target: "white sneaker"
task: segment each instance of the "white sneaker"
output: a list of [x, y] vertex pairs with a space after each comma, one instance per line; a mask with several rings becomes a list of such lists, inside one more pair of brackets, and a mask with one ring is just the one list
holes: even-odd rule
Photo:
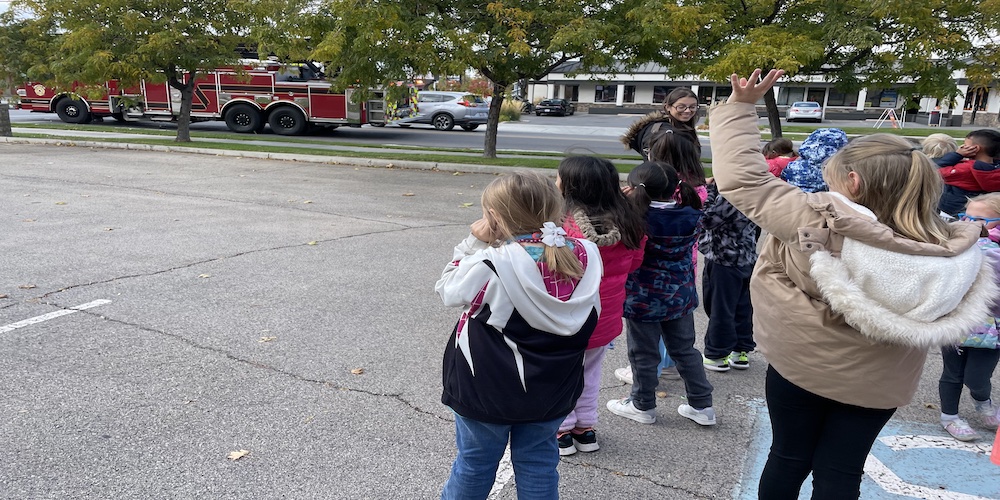
[[663, 369], [661, 372], [660, 377], [666, 380], [681, 380], [681, 377], [675, 365]]
[[635, 407], [631, 398], [625, 398], [608, 401], [607, 406], [608, 410], [617, 415], [622, 416], [643, 424], [654, 424], [656, 419], [655, 410], [640, 410]]
[[1000, 405], [994, 405], [990, 399], [984, 402], [976, 402], [976, 411], [979, 417], [980, 423], [985, 427], [991, 430], [996, 430], [1000, 424]]
[[716, 424], [716, 417], [713, 407], [707, 407], [700, 410], [696, 409], [691, 406], [686, 404], [683, 404], [678, 407], [678, 414], [692, 420], [702, 426], [711, 426]]
[[631, 367], [630, 365], [623, 368], [616, 369], [614, 373], [617, 379], [627, 384], [633, 384], [633, 376]]

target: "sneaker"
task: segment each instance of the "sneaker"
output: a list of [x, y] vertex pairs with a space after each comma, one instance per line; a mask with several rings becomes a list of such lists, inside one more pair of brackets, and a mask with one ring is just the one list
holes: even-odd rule
[[635, 408], [632, 398], [625, 398], [608, 401], [607, 406], [608, 410], [617, 415], [622, 416], [643, 424], [654, 424], [656, 419], [654, 410], [642, 410]]
[[681, 377], [675, 365], [663, 369], [661, 372], [660, 377], [666, 380], [681, 380]]
[[728, 361], [730, 366], [735, 369], [744, 370], [749, 368], [749, 361], [747, 352], [733, 352], [729, 357]]
[[560, 456], [566, 456], [574, 454], [578, 451], [574, 444], [573, 438], [569, 432], [562, 432], [557, 434], [557, 438]]
[[995, 431], [1000, 425], [1000, 406], [994, 405], [993, 406], [992, 401], [989, 400], [981, 403], [976, 401], [976, 409], [981, 424], [987, 428]]
[[716, 424], [716, 416], [713, 407], [707, 407], [703, 409], [696, 409], [691, 406], [686, 404], [683, 404], [678, 407], [677, 413], [703, 426], [711, 426]]
[[730, 370], [729, 357], [726, 357], [718, 359], [710, 359], [706, 357], [703, 357], [703, 364], [705, 369], [718, 372], [725, 372]]
[[633, 376], [631, 366], [625, 366], [627, 367], [616, 369], [614, 373], [617, 379], [627, 384], [633, 384]]
[[955, 419], [942, 420], [941, 423], [944, 428], [951, 436], [960, 441], [972, 441], [978, 439], [979, 435], [976, 431], [972, 429], [966, 421], [960, 418], [953, 418]]
[[592, 452], [596, 451], [600, 448], [597, 442], [596, 433], [593, 428], [580, 429], [578, 428], [573, 430], [571, 434], [576, 450], [583, 452]]

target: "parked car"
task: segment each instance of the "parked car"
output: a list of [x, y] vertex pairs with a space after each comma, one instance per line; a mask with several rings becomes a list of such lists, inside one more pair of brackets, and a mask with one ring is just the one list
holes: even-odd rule
[[554, 114], [560, 116], [574, 115], [575, 111], [575, 105], [564, 99], [543, 99], [535, 108], [535, 112], [536, 116], [540, 116], [544, 114]]
[[814, 120], [818, 122], [822, 122], [823, 108], [819, 103], [811, 101], [807, 101], [805, 102], [794, 102], [791, 107], [789, 107], [786, 113], [786, 118], [789, 123], [796, 120]]
[[[486, 124], [489, 111], [489, 106], [482, 96], [463, 92], [429, 91], [419, 91], [418, 96], [416, 116], [401, 119], [396, 122], [402, 126], [415, 123], [429, 124], [440, 130], [452, 130], [456, 124], [466, 131], [475, 130], [479, 125]], [[409, 114], [408, 110], [400, 114]]]

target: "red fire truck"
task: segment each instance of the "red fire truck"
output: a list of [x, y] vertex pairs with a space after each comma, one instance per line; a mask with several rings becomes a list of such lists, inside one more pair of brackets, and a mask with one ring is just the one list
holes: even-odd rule
[[[343, 125], [359, 127], [365, 123], [380, 127], [386, 124], [385, 104], [382, 91], [372, 91], [372, 99], [355, 103], [353, 88], [343, 93], [335, 93], [318, 68], [310, 63], [297, 66], [282, 65], [276, 62], [263, 62], [255, 64], [246, 64], [240, 72], [230, 69], [221, 69], [199, 75], [195, 85], [191, 115], [192, 121], [224, 120], [230, 130], [242, 133], [258, 133], [268, 124], [275, 133], [286, 135], [302, 134], [312, 125], [333, 128]], [[39, 112], [56, 112], [62, 121], [69, 123], [86, 123], [97, 117], [112, 117], [119, 121], [146, 119], [161, 121], [175, 121], [181, 106], [181, 93], [167, 84], [144, 81], [134, 88], [120, 88], [117, 81], [108, 81], [102, 90], [103, 96], [94, 99], [72, 92], [58, 92], [37, 83], [29, 83], [17, 90], [23, 109]]]

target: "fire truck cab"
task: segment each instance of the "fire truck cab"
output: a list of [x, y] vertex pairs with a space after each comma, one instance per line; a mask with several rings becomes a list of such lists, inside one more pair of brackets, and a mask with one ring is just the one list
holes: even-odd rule
[[[255, 64], [246, 64], [240, 69], [222, 68], [199, 75], [195, 83], [191, 114], [192, 121], [223, 120], [231, 131], [243, 133], [260, 133], [267, 124], [278, 135], [300, 135], [313, 126], [335, 128], [343, 125], [359, 127], [365, 123], [381, 127], [386, 121], [383, 92], [369, 90], [370, 100], [356, 101], [354, 88], [342, 93], [334, 92], [319, 67], [311, 63], [293, 66], [268, 61]], [[120, 88], [117, 81], [107, 81], [94, 98], [68, 91], [56, 91], [37, 83], [29, 83], [17, 90], [24, 109], [39, 112], [56, 112], [62, 121], [69, 123], [86, 123], [97, 117], [109, 116], [119, 121], [140, 120], [175, 121], [181, 109], [181, 92], [167, 84], [144, 80], [135, 88]]]

